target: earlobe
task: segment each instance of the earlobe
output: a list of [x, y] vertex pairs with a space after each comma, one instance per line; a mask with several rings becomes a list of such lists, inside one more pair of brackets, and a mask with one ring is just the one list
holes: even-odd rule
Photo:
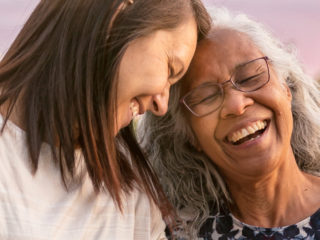
[[198, 152], [202, 152], [202, 148], [198, 145], [197, 144], [196, 149]]
[[193, 139], [195, 140], [189, 143], [199, 152], [202, 152], [202, 149], [197, 139]]

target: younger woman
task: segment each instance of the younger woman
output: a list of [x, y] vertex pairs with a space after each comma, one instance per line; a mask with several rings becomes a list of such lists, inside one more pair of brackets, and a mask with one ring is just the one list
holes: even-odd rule
[[135, 142], [130, 128], [126, 127], [135, 115], [149, 111], [162, 116], [167, 109], [169, 87], [180, 79], [187, 69], [193, 55], [197, 41], [208, 29], [210, 22], [202, 4], [197, 0], [128, 0], [42, 0], [37, 7], [0, 63], [0, 104], [2, 133], [0, 139], [0, 239], [158, 239], [163, 237], [164, 224], [158, 206], [165, 220], [170, 218], [170, 208], [149, 165]]

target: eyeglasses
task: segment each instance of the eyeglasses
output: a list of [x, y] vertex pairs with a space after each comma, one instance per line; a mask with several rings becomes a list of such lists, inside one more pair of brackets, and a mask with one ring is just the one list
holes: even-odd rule
[[231, 82], [235, 89], [242, 92], [252, 92], [257, 90], [261, 88], [269, 82], [270, 76], [268, 63], [269, 59], [266, 55], [265, 57], [258, 58], [237, 66], [230, 79], [222, 83], [207, 83], [193, 89], [184, 96], [180, 100], [187, 108], [192, 114], [198, 117], [202, 117], [207, 115], [219, 109], [223, 102], [224, 98], [224, 85]]

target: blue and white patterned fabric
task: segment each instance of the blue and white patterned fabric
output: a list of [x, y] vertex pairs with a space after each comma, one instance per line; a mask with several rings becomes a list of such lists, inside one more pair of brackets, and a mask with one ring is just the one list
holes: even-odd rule
[[299, 223], [288, 226], [275, 228], [264, 228], [252, 226], [241, 222], [229, 213], [225, 215], [219, 214], [215, 216], [209, 217], [203, 225], [199, 233], [199, 240], [260, 240], [306, 240], [320, 240], [320, 209], [309, 217], [299, 222]]

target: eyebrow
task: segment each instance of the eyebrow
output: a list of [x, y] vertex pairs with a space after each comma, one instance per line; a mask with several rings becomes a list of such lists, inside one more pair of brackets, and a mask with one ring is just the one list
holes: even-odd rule
[[196, 86], [194, 86], [190, 89], [192, 89], [204, 86], [214, 84], [218, 84], [215, 82], [210, 81], [206, 81]]
[[236, 69], [247, 64], [251, 62], [253, 60], [247, 60], [249, 61], [242, 62], [238, 64], [233, 68]]

